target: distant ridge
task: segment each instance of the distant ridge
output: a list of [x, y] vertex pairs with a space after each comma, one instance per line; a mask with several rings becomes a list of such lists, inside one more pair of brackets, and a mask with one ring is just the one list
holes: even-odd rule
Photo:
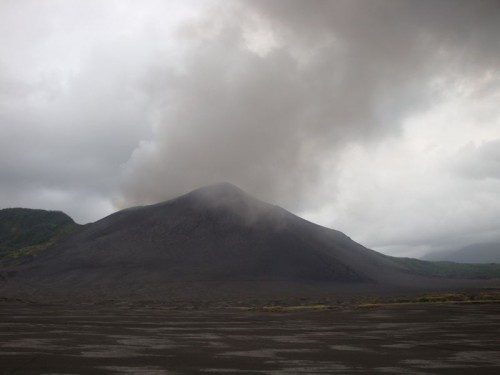
[[434, 252], [424, 255], [423, 259], [434, 261], [451, 261], [461, 263], [500, 263], [500, 243], [490, 242], [488, 243], [482, 243], [472, 244], [456, 250], [440, 252]]

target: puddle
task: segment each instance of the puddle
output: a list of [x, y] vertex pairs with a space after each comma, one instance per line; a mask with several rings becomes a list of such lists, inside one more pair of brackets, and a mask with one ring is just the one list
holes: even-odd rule
[[[458, 352], [453, 355], [450, 360], [454, 361], [492, 364], [500, 367], [500, 345], [498, 351], [464, 351]], [[499, 371], [500, 374], [500, 368]]]
[[406, 343], [397, 343], [395, 344], [391, 344], [379, 345], [384, 348], [399, 349], [408, 349], [413, 348], [417, 345]]
[[102, 366], [96, 368], [113, 371], [120, 374], [134, 374], [155, 375], [174, 375], [174, 373], [160, 368], [154, 367], [136, 367], [114, 366]]
[[312, 349], [263, 349], [259, 350], [240, 351], [226, 352], [218, 355], [221, 356], [235, 356], [246, 357], [267, 358], [277, 358], [280, 354], [295, 353], [301, 353], [312, 352], [317, 351]]
[[354, 346], [346, 345], [331, 345], [330, 348], [337, 351], [371, 351], [371, 350], [366, 348]]

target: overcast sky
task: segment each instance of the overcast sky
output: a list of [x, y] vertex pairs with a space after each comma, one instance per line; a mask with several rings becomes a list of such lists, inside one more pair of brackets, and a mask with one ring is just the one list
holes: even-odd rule
[[159, 202], [208, 184], [228, 180], [260, 198], [283, 207], [314, 222], [343, 231], [359, 243], [389, 254], [418, 256], [432, 250], [459, 247], [477, 242], [500, 241], [500, 1], [254, 0], [243, 1], [178, 0], [113, 1], [99, 0], [4, 0], [0, 2], [0, 208], [23, 207], [63, 210], [80, 223], [94, 221], [121, 208]]

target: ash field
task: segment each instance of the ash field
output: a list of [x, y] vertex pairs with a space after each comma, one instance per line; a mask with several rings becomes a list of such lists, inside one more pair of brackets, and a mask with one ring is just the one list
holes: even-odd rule
[[398, 305], [375, 308], [345, 308], [340, 310], [279, 312], [221, 310], [184, 311], [171, 311], [157, 307], [127, 307], [88, 305], [75, 306], [26, 304], [12, 301], [0, 304], [0, 373], [6, 374], [274, 374], [498, 374], [500, 370], [499, 334], [500, 330], [500, 304], [438, 305]]

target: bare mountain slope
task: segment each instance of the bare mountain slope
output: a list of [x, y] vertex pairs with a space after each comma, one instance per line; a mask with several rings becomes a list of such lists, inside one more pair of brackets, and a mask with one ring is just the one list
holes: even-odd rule
[[149, 206], [131, 208], [116, 213], [88, 226], [75, 235], [49, 249], [30, 263], [14, 270], [8, 284], [36, 293], [66, 296], [86, 296], [92, 298], [114, 298], [177, 299], [210, 299], [212, 295], [224, 294], [241, 297], [271, 292], [297, 294], [318, 290], [337, 289], [341, 287], [361, 289], [412, 286], [424, 280], [409, 273], [404, 266], [383, 255], [359, 245], [340, 232], [316, 225], [294, 215], [279, 207], [262, 202], [230, 184], [225, 183], [202, 188], [172, 200]]

